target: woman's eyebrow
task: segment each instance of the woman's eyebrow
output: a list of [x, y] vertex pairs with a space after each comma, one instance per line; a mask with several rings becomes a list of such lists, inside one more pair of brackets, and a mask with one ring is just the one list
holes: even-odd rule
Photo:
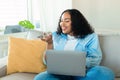
[[65, 20], [70, 20], [70, 18], [65, 18]]
[[63, 20], [72, 20], [70, 18], [66, 18], [64, 19], [60, 19]]

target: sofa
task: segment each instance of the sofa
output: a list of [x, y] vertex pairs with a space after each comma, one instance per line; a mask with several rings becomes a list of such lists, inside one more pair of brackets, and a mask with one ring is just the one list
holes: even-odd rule
[[[115, 32], [97, 32], [97, 33], [99, 36], [100, 45], [103, 53], [103, 58], [101, 64], [102, 66], [106, 66], [110, 68], [114, 71], [115, 75], [115, 80], [120, 80], [120, 62], [119, 64], [120, 58], [119, 59], [120, 55], [120, 51], [119, 47], [120, 43], [120, 34]], [[7, 51], [4, 50], [4, 54], [0, 59], [0, 80], [33, 80], [34, 76], [38, 74], [32, 73], [16, 73], [8, 75], [6, 75], [6, 70], [7, 66], [6, 68], [7, 62]], [[30, 39], [34, 39], [36, 38], [35, 35], [37, 35], [37, 36], [41, 34], [42, 36], [42, 33], [38, 31], [32, 31], [28, 33], [23, 32], [25, 33], [18, 34], [16, 33], [13, 35], [12, 33], [11, 35], [18, 37], [19, 34], [19, 37]], [[5, 49], [7, 50], [8, 43], [6, 39], [6, 43], [4, 44], [6, 48]], [[3, 45], [4, 42], [0, 42], [0, 45]], [[0, 54], [2, 54], [1, 52], [3, 51], [0, 51]], [[10, 34], [6, 35], [9, 36], [9, 35]], [[16, 34], [18, 35], [15, 35]]]

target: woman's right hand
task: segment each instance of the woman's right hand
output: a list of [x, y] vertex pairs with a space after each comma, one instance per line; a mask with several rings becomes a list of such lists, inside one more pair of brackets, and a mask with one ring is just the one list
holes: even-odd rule
[[43, 35], [43, 39], [42, 37], [41, 40], [46, 41], [48, 44], [47, 49], [53, 49], [53, 45], [52, 34], [50, 33], [44, 33]]

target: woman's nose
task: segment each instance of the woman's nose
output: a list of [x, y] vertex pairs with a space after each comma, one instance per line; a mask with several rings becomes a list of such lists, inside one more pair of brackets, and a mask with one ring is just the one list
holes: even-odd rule
[[64, 26], [65, 24], [65, 22], [61, 22], [61, 24], [59, 25]]

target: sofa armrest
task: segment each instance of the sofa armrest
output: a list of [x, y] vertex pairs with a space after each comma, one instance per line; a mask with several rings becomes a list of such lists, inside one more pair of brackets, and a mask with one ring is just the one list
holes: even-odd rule
[[5, 76], [6, 75], [7, 65], [7, 57], [3, 57], [5, 58], [0, 58], [0, 77]]

